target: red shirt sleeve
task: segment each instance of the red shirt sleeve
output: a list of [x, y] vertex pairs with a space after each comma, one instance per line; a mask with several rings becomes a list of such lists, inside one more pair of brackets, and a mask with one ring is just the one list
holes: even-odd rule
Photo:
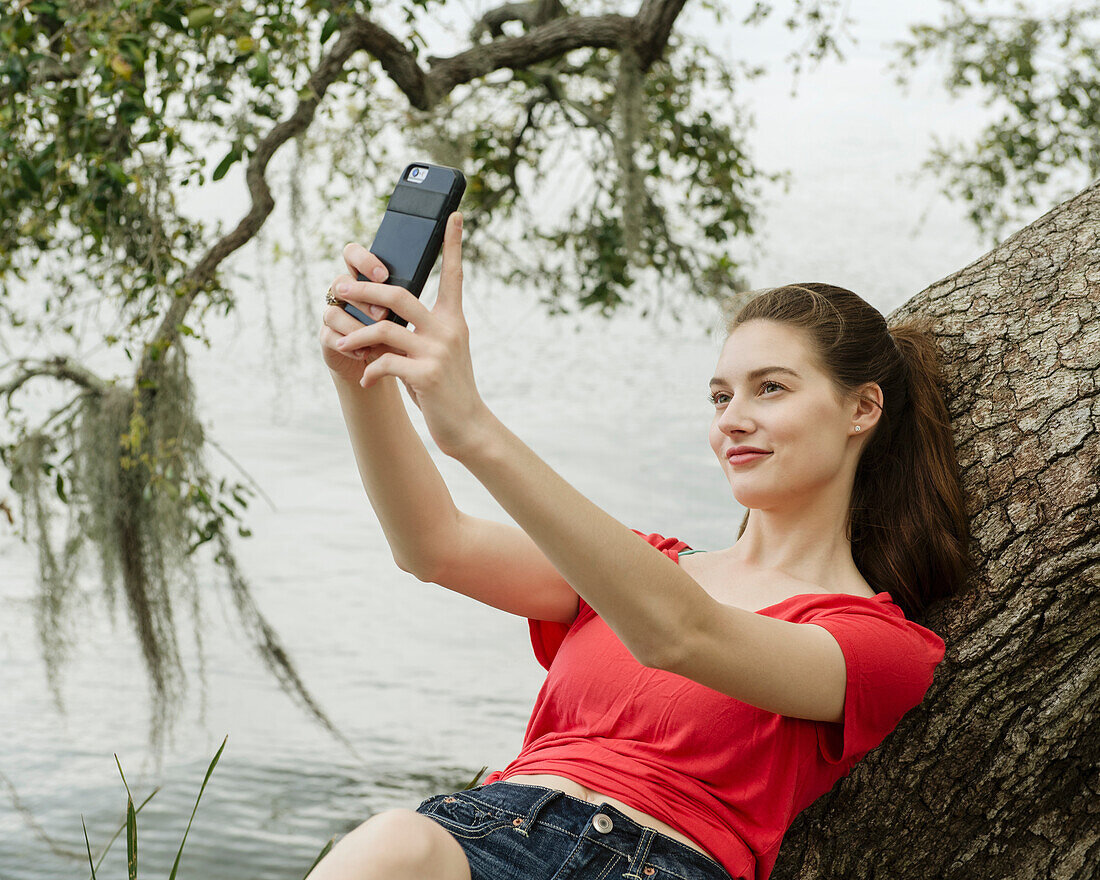
[[822, 626], [834, 636], [844, 655], [846, 667], [846, 686], [843, 722], [818, 724], [818, 743], [822, 757], [830, 764], [853, 763], [882, 742], [908, 711], [920, 703], [932, 682], [934, 670], [945, 655], [945, 643], [936, 633], [906, 618], [902, 613], [862, 604], [821, 613], [804, 622]]
[[[578, 614], [571, 624], [528, 618], [532, 645], [535, 656], [539, 663], [548, 670], [569, 629], [588, 615], [596, 613], [579, 595]], [[674, 538], [666, 538], [656, 533], [646, 535], [635, 529], [630, 529], [676, 562], [679, 550], [691, 549], [686, 543]]]

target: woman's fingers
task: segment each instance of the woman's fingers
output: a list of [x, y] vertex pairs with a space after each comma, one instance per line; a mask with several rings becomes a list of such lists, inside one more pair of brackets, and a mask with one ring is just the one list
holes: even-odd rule
[[392, 351], [416, 356], [424, 353], [430, 343], [406, 328], [389, 321], [381, 321], [365, 326], [360, 324], [358, 329], [347, 334], [336, 343], [336, 350], [344, 352], [381, 345], [385, 345]]
[[362, 366], [386, 353], [403, 354], [403, 353], [383, 343], [376, 344], [368, 347], [357, 347], [351, 350], [344, 348], [338, 347], [338, 343], [345, 338], [343, 334], [338, 333], [324, 326], [319, 337], [323, 348], [340, 356], [341, 360], [358, 363]]
[[322, 322], [325, 328], [334, 332], [340, 338], [333, 341], [333, 345], [348, 334], [364, 327], [363, 323], [345, 311], [340, 305], [327, 305], [323, 311]]
[[[335, 315], [331, 321], [325, 321], [334, 329], [346, 333], [363, 326], [362, 322], [348, 313], [340, 306], [335, 307], [344, 318]], [[385, 317], [388, 311], [384, 306], [362, 304], [361, 308], [373, 319], [380, 320]], [[336, 277], [329, 288], [339, 300], [345, 298], [335, 291], [337, 286], [343, 283], [351, 283], [355, 280], [349, 275], [345, 274]]]
[[333, 351], [348, 359], [361, 361], [365, 359], [367, 350], [363, 348], [357, 348], [352, 351], [338, 345], [346, 336], [326, 326], [321, 330], [321, 342], [324, 347]]
[[352, 280], [358, 280], [356, 273], [361, 273], [365, 278], [375, 281], [384, 281], [388, 276], [388, 271], [380, 259], [360, 244], [354, 243], [348, 243], [343, 250], [343, 255]]
[[408, 290], [400, 286], [369, 281], [350, 281], [341, 279], [335, 282], [333, 291], [336, 296], [347, 301], [361, 310], [365, 311], [372, 306], [380, 306], [399, 316], [419, 329], [427, 329], [434, 323], [430, 311]]

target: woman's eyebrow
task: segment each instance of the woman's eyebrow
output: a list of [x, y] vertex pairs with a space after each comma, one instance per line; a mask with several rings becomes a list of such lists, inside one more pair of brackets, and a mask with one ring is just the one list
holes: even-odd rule
[[[788, 374], [796, 378], [801, 378], [800, 374], [792, 369], [781, 366], [767, 366], [752, 371], [747, 375], [750, 381], [769, 373], [783, 373]], [[710, 386], [721, 385], [728, 385], [727, 381], [715, 375], [710, 381]]]

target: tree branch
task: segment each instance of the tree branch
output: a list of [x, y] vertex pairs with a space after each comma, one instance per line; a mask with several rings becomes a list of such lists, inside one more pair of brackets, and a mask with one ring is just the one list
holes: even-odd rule
[[529, 31], [552, 19], [564, 16], [566, 11], [560, 0], [526, 0], [526, 2], [508, 3], [488, 11], [475, 23], [470, 32], [470, 43], [478, 44], [487, 31], [494, 39], [503, 36], [503, 24], [509, 21], [521, 21]]
[[638, 57], [640, 73], [644, 74], [662, 56], [674, 23], [686, 0], [645, 0], [635, 18], [637, 36], [635, 42], [635, 50]]
[[[150, 373], [161, 351], [175, 342], [183, 318], [198, 292], [212, 280], [219, 264], [253, 237], [275, 206], [265, 175], [266, 166], [280, 146], [309, 127], [320, 101], [330, 86], [342, 76], [347, 62], [357, 51], [366, 50], [378, 59], [389, 76], [416, 109], [429, 110], [456, 86], [502, 68], [529, 68], [532, 63], [557, 57], [576, 48], [640, 46], [649, 65], [661, 54], [684, 0], [645, 0], [636, 19], [615, 14], [551, 20], [525, 35], [478, 46], [444, 59], [429, 55], [430, 72], [425, 74], [413, 53], [384, 28], [361, 16], [352, 20], [310, 78], [307, 86], [310, 96], [301, 100], [291, 117], [276, 125], [260, 142], [247, 167], [246, 179], [253, 203], [236, 228], [219, 240], [187, 275], [142, 358], [139, 375]], [[554, 5], [548, 1], [542, 13], [552, 13]]]
[[[447, 94], [457, 85], [476, 79], [498, 69], [525, 69], [538, 62], [558, 57], [577, 48], [618, 48], [633, 38], [633, 19], [617, 14], [554, 20], [525, 35], [501, 39], [489, 44], [476, 46], [446, 59], [430, 55], [427, 60], [432, 67], [428, 77], [432, 94], [438, 96]], [[411, 102], [414, 97], [406, 92]]]
[[151, 344], [146, 346], [138, 374], [148, 374], [161, 350], [172, 344], [178, 335], [181, 322], [198, 292], [211, 281], [220, 263], [254, 236], [274, 208], [274, 200], [265, 177], [266, 168], [277, 149], [285, 142], [306, 129], [312, 121], [321, 99], [330, 86], [343, 74], [347, 60], [361, 48], [365, 37], [361, 22], [356, 22], [343, 32], [328, 54], [324, 57], [308, 81], [309, 97], [300, 100], [294, 112], [289, 118], [278, 124], [261, 140], [250, 160], [246, 172], [246, 179], [252, 200], [251, 208], [234, 229], [217, 242], [183, 280], [180, 291], [167, 310]]
[[32, 378], [45, 375], [61, 379], [67, 379], [91, 392], [98, 393], [105, 393], [111, 385], [76, 362], [63, 356], [56, 356], [44, 361], [35, 361], [25, 358], [17, 359], [13, 364], [19, 371], [15, 377], [5, 385], [0, 385], [0, 397], [8, 397], [10, 402], [11, 395]]

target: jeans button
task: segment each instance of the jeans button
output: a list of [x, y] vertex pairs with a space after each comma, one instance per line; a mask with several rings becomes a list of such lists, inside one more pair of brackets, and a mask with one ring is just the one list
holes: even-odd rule
[[594, 815], [592, 822], [597, 831], [604, 834], [608, 833], [612, 830], [613, 826], [612, 820], [606, 815], [602, 813], [598, 813]]
[[651, 866], [646, 866], [643, 870], [643, 874], [646, 876], [652, 876], [657, 870]]

